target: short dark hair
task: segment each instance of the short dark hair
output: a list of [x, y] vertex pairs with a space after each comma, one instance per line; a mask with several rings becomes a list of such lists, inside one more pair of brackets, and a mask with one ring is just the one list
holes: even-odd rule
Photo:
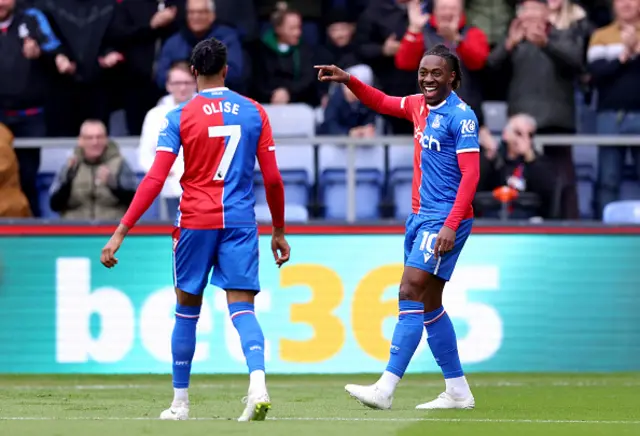
[[191, 73], [191, 71], [190, 66], [188, 62], [184, 60], [178, 60], [180, 61], [173, 62], [170, 67], [168, 71], [179, 70], [184, 72]]
[[461, 85], [462, 81], [462, 76], [460, 62], [459, 58], [444, 45], [442, 44], [437, 44], [425, 53], [422, 57], [429, 56], [438, 56], [444, 59], [455, 74], [455, 76], [452, 85], [452, 89], [454, 90], [458, 89]]
[[192, 51], [190, 61], [190, 65], [198, 75], [205, 76], [214, 76], [220, 73], [227, 64], [227, 48], [222, 42], [214, 38], [210, 38], [202, 41], [197, 44]]

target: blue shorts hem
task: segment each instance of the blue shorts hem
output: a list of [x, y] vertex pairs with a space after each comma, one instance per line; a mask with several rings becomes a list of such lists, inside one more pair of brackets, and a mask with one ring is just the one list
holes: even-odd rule
[[445, 275], [447, 274], [437, 273], [439, 274], [434, 274], [434, 268], [431, 267], [424, 264], [422, 264], [411, 262], [406, 262], [405, 265], [411, 267], [419, 269], [429, 273], [430, 274], [440, 278], [446, 281], [449, 281], [451, 277], [451, 274]]

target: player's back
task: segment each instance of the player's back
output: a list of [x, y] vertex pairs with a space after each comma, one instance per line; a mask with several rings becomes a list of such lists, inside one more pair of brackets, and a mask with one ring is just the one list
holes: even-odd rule
[[263, 117], [257, 104], [251, 100], [225, 88], [215, 88], [202, 91], [189, 102], [174, 111], [179, 114], [180, 136], [184, 158], [184, 173], [181, 179], [183, 191], [176, 225], [184, 228], [205, 229], [244, 227], [255, 226], [255, 198], [253, 190], [253, 179], [257, 148], [262, 129]]

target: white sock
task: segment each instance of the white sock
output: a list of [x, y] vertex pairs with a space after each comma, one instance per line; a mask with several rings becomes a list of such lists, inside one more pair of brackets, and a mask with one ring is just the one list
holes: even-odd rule
[[249, 392], [266, 392], [266, 376], [264, 370], [255, 370], [250, 373], [250, 379]]
[[174, 388], [174, 395], [173, 404], [181, 403], [185, 403], [187, 404], [189, 403], [188, 394], [188, 388]]
[[446, 392], [456, 398], [467, 398], [471, 395], [471, 391], [468, 383], [465, 376], [460, 377], [445, 379], [446, 388]]
[[392, 396], [401, 378], [394, 374], [385, 370], [376, 384], [382, 392], [386, 394]]

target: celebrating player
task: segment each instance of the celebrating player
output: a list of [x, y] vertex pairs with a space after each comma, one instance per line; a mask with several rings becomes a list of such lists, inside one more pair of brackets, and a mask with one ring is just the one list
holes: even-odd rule
[[162, 412], [160, 419], [181, 420], [188, 418], [189, 408], [188, 390], [192, 361], [196, 344], [196, 325], [200, 314], [203, 291], [212, 268], [211, 284], [225, 290], [231, 319], [238, 332], [250, 374], [250, 381], [245, 409], [238, 421], [263, 421], [270, 406], [265, 380], [264, 337], [254, 313], [254, 298], [260, 289], [258, 277], [258, 236], [254, 211], [253, 174], [256, 155], [262, 171], [273, 223], [272, 250], [278, 267], [288, 261], [290, 249], [284, 235], [284, 188], [275, 157], [275, 148], [270, 125], [264, 109], [258, 104], [224, 87], [224, 81], [227, 74], [227, 49], [222, 43], [212, 38], [198, 43], [191, 54], [191, 69], [197, 80], [198, 95], [169, 113], [159, 135], [156, 157], [149, 172], [141, 183], [131, 205], [114, 234], [102, 251], [101, 262], [110, 269], [117, 263], [115, 255], [127, 233], [149, 207], [160, 192], [182, 145], [184, 158], [184, 173], [180, 181], [183, 189], [173, 235], [173, 273], [177, 302], [172, 340], [174, 398], [170, 408]]
[[361, 82], [335, 66], [317, 66], [319, 80], [346, 84], [365, 105], [381, 113], [413, 121], [415, 128], [414, 172], [412, 201], [413, 213], [407, 218], [404, 251], [405, 266], [399, 290], [399, 318], [392, 337], [389, 362], [380, 379], [371, 386], [346, 385], [346, 391], [366, 406], [376, 409], [391, 409], [394, 392], [421, 340], [423, 324], [427, 331], [429, 347], [445, 378], [446, 390], [436, 400], [416, 406], [420, 409], [472, 409], [476, 404], [463, 372], [458, 354], [456, 337], [452, 322], [442, 306], [442, 295], [445, 284], [450, 278], [461, 251], [471, 231], [473, 219], [472, 203], [479, 178], [479, 146], [477, 136], [478, 123], [474, 113], [453, 91], [461, 85], [460, 60], [441, 44], [426, 53], [419, 64], [418, 81], [422, 94], [403, 97], [391, 97]]

